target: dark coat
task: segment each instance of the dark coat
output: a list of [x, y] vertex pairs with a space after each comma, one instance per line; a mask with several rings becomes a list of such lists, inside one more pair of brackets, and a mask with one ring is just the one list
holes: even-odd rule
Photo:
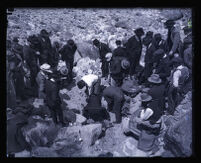
[[127, 55], [126, 48], [122, 47], [116, 47], [118, 48], [114, 49], [113, 54], [114, 57], [118, 56], [123, 57], [127, 57]]
[[73, 62], [74, 60], [74, 55], [77, 49], [77, 46], [75, 45], [71, 48], [68, 44], [67, 45], [63, 45], [65, 46], [59, 51], [62, 56], [62, 60], [68, 62]]
[[45, 80], [45, 88], [46, 98], [46, 102], [48, 106], [52, 107], [56, 105], [61, 103], [61, 101], [59, 95], [59, 90], [58, 86], [56, 82], [53, 82], [49, 80]]
[[126, 46], [126, 50], [128, 54], [129, 57], [131, 58], [135, 58], [139, 61], [141, 54], [142, 48], [142, 44], [140, 39], [139, 42], [136, 38], [136, 36], [132, 36], [127, 42], [125, 46]]
[[151, 47], [147, 47], [147, 48], [145, 56], [145, 60], [144, 60], [145, 62], [145, 67], [146, 65], [146, 64], [151, 63], [153, 63], [153, 55], [156, 50], [155, 46], [154, 45], [153, 43], [152, 45], [149, 46]]
[[103, 92], [103, 96], [112, 100], [115, 102], [116, 102], [116, 105], [118, 102], [122, 102], [124, 99], [124, 95], [121, 89], [117, 87], [112, 86], [108, 86], [110, 87], [105, 88]]
[[112, 59], [110, 63], [110, 73], [112, 78], [115, 79], [123, 79], [123, 75], [121, 65], [122, 58], [120, 57], [112, 57]]
[[100, 43], [99, 53], [100, 55], [100, 59], [102, 60], [106, 60], [105, 57], [106, 54], [112, 51], [111, 50], [109, 47], [107, 47], [109, 46], [103, 43]]
[[32, 68], [30, 67], [36, 67], [37, 65], [37, 59], [36, 50], [30, 47], [31, 46], [26, 46], [26, 44], [23, 48], [23, 50], [24, 58], [26, 62], [30, 69]]

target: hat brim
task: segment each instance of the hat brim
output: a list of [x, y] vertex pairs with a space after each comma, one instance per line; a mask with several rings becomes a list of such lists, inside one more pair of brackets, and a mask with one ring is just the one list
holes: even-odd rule
[[146, 102], [152, 100], [152, 98], [153, 97], [149, 96], [145, 99], [140, 99], [140, 101]]
[[154, 80], [150, 77], [149, 76], [148, 81], [152, 83], [157, 83], [157, 84], [162, 82], [162, 80], [160, 78], [158, 81]]
[[54, 72], [48, 69], [44, 69], [40, 68], [41, 70], [47, 72], [52, 73]]

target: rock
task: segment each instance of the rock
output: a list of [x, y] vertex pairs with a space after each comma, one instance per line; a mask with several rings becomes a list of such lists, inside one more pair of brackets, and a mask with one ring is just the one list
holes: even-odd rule
[[178, 20], [182, 18], [183, 16], [183, 14], [181, 10], [165, 10], [160, 13], [167, 19], [174, 20]]
[[192, 155], [192, 146], [191, 148], [192, 140], [192, 110], [188, 110], [188, 112], [184, 114], [180, 118], [180, 119], [175, 120], [173, 116], [171, 120], [173, 122], [171, 123], [170, 123], [169, 127], [167, 130], [167, 131], [164, 136], [165, 147], [175, 155], [173, 156], [180, 157], [188, 157]]
[[64, 111], [63, 109], [63, 118], [65, 123], [72, 123], [76, 122], [76, 117], [77, 117], [75, 113], [73, 111], [65, 109]]
[[57, 153], [53, 149], [45, 147], [39, 147], [35, 148], [35, 149], [31, 151], [31, 157], [59, 157]]
[[42, 146], [46, 146], [52, 144], [57, 135], [58, 129], [59, 128], [54, 125], [53, 121], [49, 120], [35, 119], [34, 120], [31, 116], [28, 120], [28, 124], [26, 125], [22, 128], [22, 132], [25, 137], [26, 142], [33, 147]]
[[76, 123], [81, 124], [86, 121], [86, 118], [83, 116], [79, 114], [76, 114]]
[[119, 21], [115, 23], [115, 27], [119, 28], [128, 29], [129, 27], [126, 21]]

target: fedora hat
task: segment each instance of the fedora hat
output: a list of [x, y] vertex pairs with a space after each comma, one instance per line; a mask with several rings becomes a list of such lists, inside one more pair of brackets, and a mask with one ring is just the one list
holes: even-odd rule
[[51, 73], [53, 72], [50, 70], [51, 66], [49, 64], [45, 63], [41, 65], [40, 68], [42, 71], [45, 71]]
[[138, 28], [134, 30], [135, 34], [140, 35], [144, 35], [144, 31], [143, 28]]
[[59, 72], [63, 75], [67, 75], [68, 74], [68, 70], [66, 66], [62, 66], [59, 71], [61, 71]]
[[154, 83], [161, 83], [163, 81], [159, 78], [161, 77], [157, 74], [152, 74], [148, 79], [149, 82]]
[[126, 69], [130, 67], [130, 63], [127, 59], [123, 59], [121, 62], [121, 67], [124, 69]]
[[146, 102], [151, 100], [153, 98], [151, 96], [146, 93], [142, 93], [141, 96], [140, 102], [141, 101]]
[[105, 57], [107, 61], [110, 61], [112, 57], [112, 53], [107, 53]]

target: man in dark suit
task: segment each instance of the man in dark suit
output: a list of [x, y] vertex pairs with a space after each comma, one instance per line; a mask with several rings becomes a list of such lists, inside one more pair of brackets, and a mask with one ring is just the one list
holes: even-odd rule
[[139, 64], [140, 56], [141, 58], [142, 46], [141, 38], [144, 34], [144, 32], [142, 28], [139, 28], [134, 31], [135, 33], [135, 35], [130, 38], [127, 42], [125, 46], [126, 46], [126, 51], [127, 51], [130, 63], [130, 75], [133, 76], [136, 70], [135, 70], [136, 68]]
[[120, 40], [116, 40], [116, 43], [117, 47], [118, 48], [114, 49], [113, 53], [113, 57], [119, 56], [120, 57], [127, 57], [127, 53], [125, 48], [123, 47], [122, 46], [122, 42]]
[[103, 91], [103, 96], [106, 101], [107, 101], [108, 105], [108, 111], [110, 111], [114, 113], [115, 113], [116, 121], [116, 123], [121, 123], [122, 118], [121, 111], [124, 101], [124, 95], [122, 91], [119, 87], [110, 86], [106, 88]]
[[73, 76], [72, 71], [74, 63], [74, 55], [77, 49], [77, 47], [73, 40], [69, 39], [71, 40], [68, 40], [67, 44], [65, 45], [64, 46], [60, 51], [60, 52], [62, 56], [62, 58], [61, 56], [62, 60], [66, 62], [66, 65], [69, 71], [68, 73], [69, 77], [69, 82], [72, 82], [73, 78]]
[[111, 52], [111, 49], [108, 47], [109, 46], [101, 42], [96, 39], [94, 40], [93, 41], [93, 45], [97, 47], [99, 50], [100, 59], [102, 63], [101, 69], [102, 71], [102, 77], [107, 77], [109, 73], [109, 63], [107, 62], [105, 57], [107, 53]]

